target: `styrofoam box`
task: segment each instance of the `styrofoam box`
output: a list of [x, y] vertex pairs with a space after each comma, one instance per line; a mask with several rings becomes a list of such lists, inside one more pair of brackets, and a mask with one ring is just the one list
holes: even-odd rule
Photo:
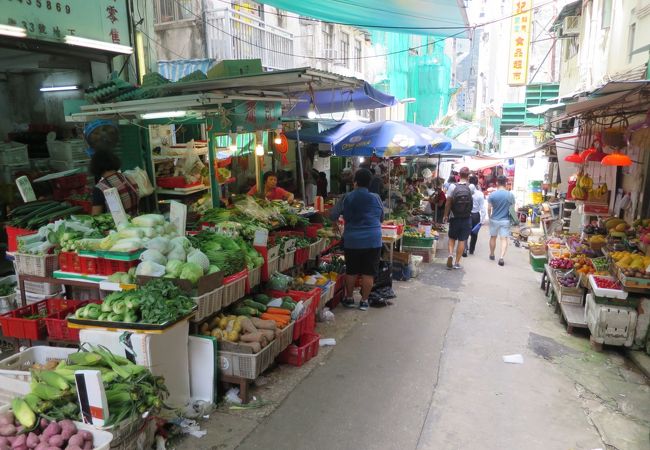
[[637, 319], [637, 311], [633, 308], [627, 307], [596, 304], [592, 294], [587, 294], [585, 313], [587, 323], [593, 339], [597, 343], [630, 347], [634, 341]]
[[185, 320], [177, 324], [160, 334], [150, 334], [90, 329], [82, 329], [80, 333], [80, 342], [104, 346], [117, 355], [128, 357], [127, 346], [120, 341], [130, 342], [135, 354], [135, 363], [147, 367], [154, 375], [163, 376], [171, 396], [165, 402], [174, 407], [183, 407], [189, 403], [190, 397], [189, 355], [188, 342], [189, 322]]
[[639, 303], [637, 307], [637, 321], [634, 340], [635, 344], [641, 346], [645, 345], [646, 339], [647, 334], [650, 328], [650, 298], [642, 298]]
[[27, 145], [16, 142], [9, 142], [7, 143], [0, 143], [0, 164], [5, 165], [30, 165]]
[[69, 354], [79, 351], [74, 348], [55, 347], [45, 346], [35, 346], [8, 357], [0, 361], [0, 376], [12, 378], [27, 382], [31, 381], [30, 365], [38, 364], [43, 365], [52, 360], [66, 360]]
[[190, 389], [192, 402], [200, 400], [212, 404], [217, 400], [217, 389], [216, 385], [217, 377], [217, 342], [215, 338], [208, 336], [189, 336], [189, 355], [190, 377]]

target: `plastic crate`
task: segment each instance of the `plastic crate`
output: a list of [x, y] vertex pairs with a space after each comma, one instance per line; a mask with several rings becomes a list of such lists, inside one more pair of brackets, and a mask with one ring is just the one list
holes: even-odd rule
[[[71, 312], [80, 302], [74, 300], [54, 299], [48, 299], [23, 307], [22, 307], [0, 316], [0, 326], [5, 337], [12, 337], [20, 339], [41, 340], [45, 338], [47, 334], [47, 329], [45, 321], [45, 317], [61, 312]], [[47, 316], [40, 319], [25, 319], [24, 316], [39, 315], [39, 314]]]
[[248, 272], [245, 268], [243, 271], [224, 278], [223, 281], [223, 286], [224, 290], [222, 307], [226, 307], [245, 296], [246, 292], [246, 285], [248, 281]]
[[274, 353], [275, 347], [273, 342], [266, 346], [266, 347], [256, 354], [243, 354], [234, 352], [218, 351], [219, 365], [220, 372], [224, 375], [234, 376], [246, 379], [254, 380], [265, 370], [272, 364], [276, 355]]
[[54, 190], [63, 190], [61, 191], [76, 189], [85, 188], [88, 183], [88, 176], [85, 174], [76, 174], [68, 176], [62, 177], [52, 180]]
[[311, 243], [308, 249], [309, 249], [308, 259], [311, 260], [316, 260], [320, 254], [322, 250], [322, 246], [324, 239], [321, 238]]
[[422, 257], [424, 263], [431, 263], [435, 257], [435, 253], [436, 251], [435, 247], [429, 248], [415, 247], [411, 247], [403, 246], [401, 251]]
[[18, 245], [17, 238], [21, 236], [33, 235], [37, 233], [37, 231], [30, 230], [14, 227], [9, 226], [5, 226], [5, 230], [7, 235], [7, 252], [14, 252], [18, 250]]
[[191, 297], [198, 306], [195, 316], [191, 320], [198, 322], [210, 316], [216, 312], [222, 309], [223, 301], [224, 287], [222, 286], [212, 291], [197, 297]]
[[418, 237], [404, 236], [402, 244], [405, 246], [415, 247], [426, 248], [432, 247], [436, 239], [432, 237]]
[[310, 247], [306, 247], [304, 248], [300, 248], [296, 249], [295, 254], [295, 265], [301, 265], [307, 262], [310, 258], [309, 259], [310, 253]]
[[1, 360], [0, 361], [0, 376], [13, 378], [18, 380], [27, 382], [31, 381], [31, 375], [30, 370], [32, 365], [36, 364], [43, 365], [50, 361], [58, 361], [67, 359], [68, 355], [77, 352], [79, 349], [45, 346], [32, 346], [20, 352]]
[[297, 345], [296, 344], [292, 344], [288, 347], [280, 354], [279, 359], [280, 363], [285, 363], [299, 367], [318, 355], [319, 347], [320, 335], [313, 333], [306, 333], [301, 336]]
[[99, 264], [100, 258], [94, 258], [82, 256], [75, 252], [61, 252], [58, 256], [59, 268], [61, 271], [68, 272], [93, 275], [99, 273]]
[[62, 161], [71, 161], [89, 159], [86, 150], [87, 146], [84, 140], [80, 139], [75, 139], [64, 141], [59, 140], [49, 141], [47, 143], [48, 152], [51, 159]]
[[50, 167], [57, 172], [60, 172], [72, 169], [87, 169], [89, 163], [89, 159], [82, 159], [70, 161], [65, 161], [50, 159]]
[[270, 277], [273, 273], [277, 272], [279, 268], [279, 246], [266, 247], [258, 246], [254, 246], [255, 250], [264, 258], [264, 263], [262, 267], [261, 281], [268, 281]]
[[169, 189], [180, 188], [186, 188], [199, 185], [201, 181], [189, 184], [186, 182], [185, 177], [180, 176], [176, 177], [156, 177], [156, 185], [161, 188]]
[[89, 214], [91, 214], [92, 210], [92, 202], [93, 201], [89, 200], [67, 199], [65, 200], [73, 206], [79, 206], [83, 208], [84, 213]]
[[17, 274], [31, 275], [45, 277], [49, 277], [58, 267], [58, 260], [57, 255], [32, 255], [17, 253], [15, 255], [15, 263]]
[[29, 158], [27, 146], [24, 144], [14, 142], [0, 144], [0, 164], [5, 165], [29, 165]]
[[547, 262], [547, 256], [545, 255], [540, 255], [538, 256], [531, 253], [529, 253], [529, 259], [532, 269], [537, 272], [543, 272], [545, 271], [545, 267], [544, 267]]
[[305, 229], [305, 233], [308, 238], [317, 238], [318, 236], [318, 230], [322, 228], [323, 228], [323, 224], [309, 224]]
[[68, 328], [67, 316], [88, 303], [94, 303], [99, 304], [103, 302], [100, 300], [90, 300], [86, 301], [81, 301], [68, 310], [55, 313], [45, 319], [48, 337], [53, 340], [73, 342], [79, 342], [79, 338], [80, 328]]
[[249, 270], [247, 283], [246, 284], [246, 294], [250, 293], [252, 290], [261, 284], [262, 266]]
[[136, 259], [136, 260], [127, 261], [114, 259], [102, 258], [96, 258], [97, 262], [98, 272], [99, 275], [109, 276], [115, 273], [120, 272], [128, 272], [131, 268], [136, 267], [140, 261]]
[[285, 253], [283, 256], [280, 256], [279, 266], [278, 271], [282, 272], [286, 271], [294, 267], [295, 255], [295, 251]]

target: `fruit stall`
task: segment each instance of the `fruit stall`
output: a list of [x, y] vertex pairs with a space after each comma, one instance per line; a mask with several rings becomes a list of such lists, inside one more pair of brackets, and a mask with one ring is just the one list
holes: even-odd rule
[[[249, 401], [249, 384], [275, 363], [301, 366], [318, 354], [320, 337], [314, 327], [325, 307], [334, 308], [343, 297], [344, 262], [337, 247], [338, 239], [325, 217], [311, 214], [312, 222], [291, 205], [243, 196], [228, 208], [209, 208], [195, 220], [188, 219], [186, 230], [178, 230], [176, 215], [143, 214], [116, 225], [112, 215], [87, 216], [77, 208], [48, 201], [22, 205], [11, 212], [13, 244], [8, 255], [14, 262], [16, 275], [0, 280], [2, 340], [13, 345], [14, 353], [0, 356], [0, 405], [8, 443], [59, 444], [74, 448], [135, 448], [135, 439], [152, 442], [160, 418], [171, 419], [164, 407], [183, 408], [196, 402], [216, 403], [223, 393], [216, 383], [238, 385], [243, 402]], [[96, 373], [95, 383], [104, 393], [100, 400], [104, 422], [85, 417], [84, 404], [77, 401], [80, 371]]]
[[603, 344], [639, 348], [650, 353], [649, 327], [650, 323], [650, 256], [646, 242], [650, 240], [650, 219], [640, 219], [630, 223], [618, 218], [603, 218], [583, 226], [581, 235], [567, 235], [550, 237], [544, 242], [529, 247], [532, 268], [542, 273], [541, 285], [570, 332], [575, 328], [589, 329], [591, 344], [599, 349]]

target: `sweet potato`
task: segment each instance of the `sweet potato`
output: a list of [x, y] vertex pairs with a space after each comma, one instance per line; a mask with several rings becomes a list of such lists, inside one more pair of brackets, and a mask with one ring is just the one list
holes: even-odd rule
[[262, 348], [259, 342], [239, 342], [238, 345], [242, 346], [249, 347], [252, 349], [253, 353], [258, 353], [260, 352]]
[[253, 323], [250, 318], [243, 316], [240, 319], [241, 327], [245, 334], [248, 333], [254, 333], [258, 332], [258, 330]]
[[275, 331], [271, 330], [260, 330], [260, 331], [267, 341], [269, 341], [269, 342], [275, 339], [276, 333], [275, 335]]
[[14, 436], [16, 433], [16, 427], [12, 424], [8, 424], [0, 426], [0, 436]]
[[74, 446], [82, 447], [84, 443], [84, 439], [80, 433], [76, 433], [78, 434], [72, 435], [69, 439], [67, 444], [69, 446], [67, 447]]
[[275, 330], [277, 327], [275, 322], [271, 320], [265, 320], [258, 318], [254, 317], [256, 318], [250, 318], [251, 321], [256, 328], [260, 330], [264, 329], [269, 330]]
[[0, 426], [7, 425], [13, 425], [15, 419], [12, 413], [10, 412], [7, 412], [0, 414]]
[[259, 332], [245, 334], [240, 337], [241, 342], [258, 342], [262, 339], [263, 335], [262, 333], [258, 331]]

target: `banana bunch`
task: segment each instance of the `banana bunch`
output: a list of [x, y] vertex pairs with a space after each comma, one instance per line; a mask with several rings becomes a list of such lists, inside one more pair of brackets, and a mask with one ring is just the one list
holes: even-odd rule
[[591, 190], [593, 186], [593, 181], [591, 177], [587, 174], [585, 174], [578, 178], [577, 182], [577, 186], [587, 192], [591, 191]]
[[586, 198], [587, 194], [587, 193], [583, 188], [578, 185], [577, 185], [572, 189], [571, 193], [572, 197], [578, 200], [582, 200]]

